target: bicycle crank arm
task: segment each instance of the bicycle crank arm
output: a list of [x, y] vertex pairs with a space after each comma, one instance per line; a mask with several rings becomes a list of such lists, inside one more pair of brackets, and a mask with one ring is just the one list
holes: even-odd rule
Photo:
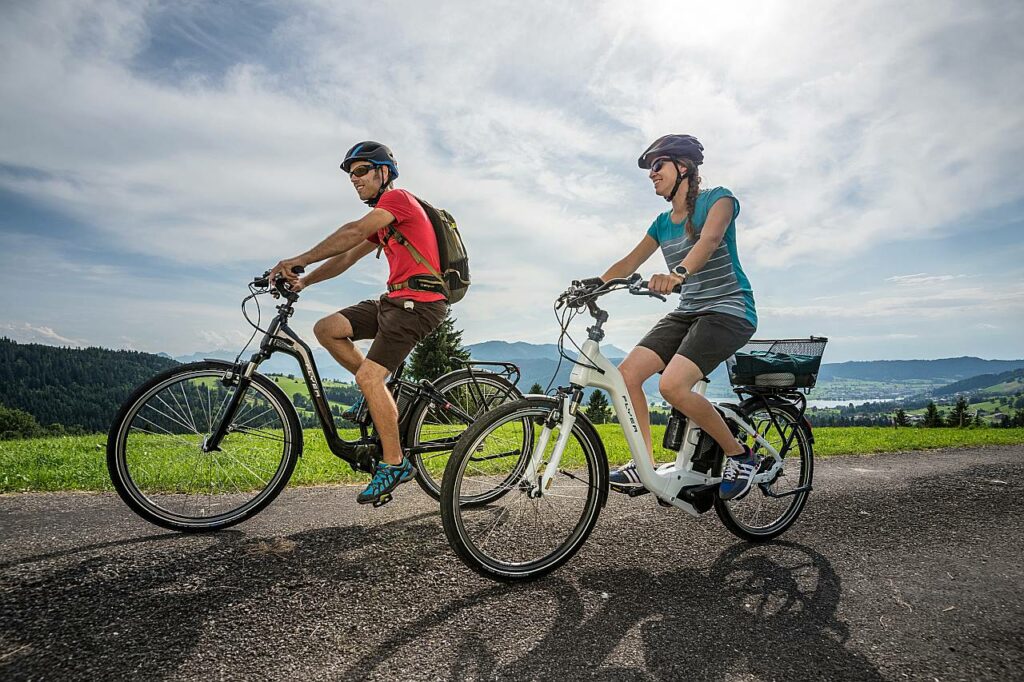
[[470, 457], [470, 461], [477, 462], [485, 461], [494, 459], [503, 458], [514, 456], [520, 456], [522, 453], [519, 451], [506, 451], [508, 452], [499, 453], [487, 456], [479, 457]]
[[781, 498], [798, 494], [804, 492], [808, 492], [814, 489], [811, 485], [807, 485], [782, 493], [775, 493], [769, 490], [764, 490], [764, 495], [774, 498]]

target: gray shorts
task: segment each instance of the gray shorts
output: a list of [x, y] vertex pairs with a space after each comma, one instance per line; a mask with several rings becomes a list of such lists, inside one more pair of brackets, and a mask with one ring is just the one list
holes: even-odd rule
[[637, 345], [650, 349], [658, 355], [667, 366], [675, 354], [681, 355], [693, 361], [706, 377], [721, 363], [746, 344], [755, 332], [755, 327], [746, 319], [725, 313], [712, 312], [691, 314], [691, 313], [672, 312], [657, 323]]

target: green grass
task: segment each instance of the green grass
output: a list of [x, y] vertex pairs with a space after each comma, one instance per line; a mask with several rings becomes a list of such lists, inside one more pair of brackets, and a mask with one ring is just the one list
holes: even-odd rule
[[[105, 436], [97, 435], [77, 437], [57, 437], [22, 440], [0, 441], [0, 491], [112, 490], [105, 464]], [[820, 457], [940, 448], [992, 445], [1024, 444], [1024, 429], [941, 429], [862, 427], [820, 427], [815, 430], [815, 454]], [[366, 475], [353, 473], [348, 465], [331, 454], [321, 431], [310, 429], [304, 432], [305, 450], [291, 479], [292, 486], [332, 483], [355, 483], [367, 480]], [[604, 424], [597, 427], [605, 445], [610, 462], [614, 465], [628, 461], [629, 453], [619, 424]], [[655, 443], [660, 443], [664, 430], [664, 426], [655, 426], [653, 430]], [[658, 459], [667, 462], [672, 456], [659, 448]], [[354, 438], [357, 431], [343, 431], [343, 437]]]

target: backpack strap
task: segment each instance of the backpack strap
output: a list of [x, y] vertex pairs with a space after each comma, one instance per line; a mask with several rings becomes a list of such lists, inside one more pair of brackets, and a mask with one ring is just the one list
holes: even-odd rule
[[[450, 290], [442, 276], [404, 236], [395, 226], [393, 221], [388, 227], [383, 241], [378, 245], [377, 254], [378, 259], [385, 243], [392, 238], [399, 244], [405, 247], [416, 262], [427, 269], [436, 281], [440, 284], [442, 291], [446, 298], [450, 298]], [[388, 285], [389, 292], [404, 288], [413, 288], [413, 285], [419, 285], [422, 281], [422, 276], [414, 276], [404, 281]], [[437, 291], [436, 287], [428, 290]]]

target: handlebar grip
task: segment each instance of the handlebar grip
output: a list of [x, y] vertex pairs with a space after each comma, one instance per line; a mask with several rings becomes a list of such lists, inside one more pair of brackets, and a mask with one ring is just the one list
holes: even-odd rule
[[[671, 293], [681, 293], [682, 287], [682, 283], [672, 288]], [[649, 289], [649, 280], [645, 280], [640, 283], [641, 288]]]
[[301, 274], [305, 271], [305, 267], [301, 265], [296, 265], [291, 268], [292, 273], [297, 274]]

